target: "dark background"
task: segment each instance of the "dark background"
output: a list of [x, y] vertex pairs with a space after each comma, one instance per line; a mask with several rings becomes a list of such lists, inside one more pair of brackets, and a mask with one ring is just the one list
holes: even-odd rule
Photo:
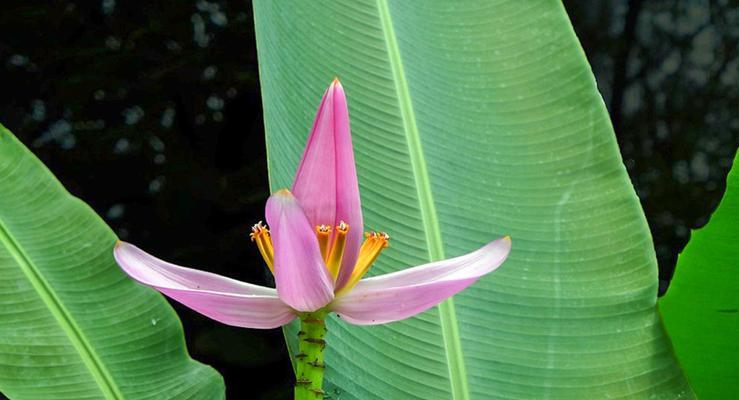
[[[261, 219], [268, 189], [258, 73], [251, 5], [245, 1], [48, 1], [4, 0], [0, 14], [0, 121], [34, 151], [72, 193], [88, 202], [124, 240], [128, 239], [162, 258], [256, 283], [266, 283], [270, 278], [248, 236], [250, 225]], [[732, 1], [572, 1], [564, 1], [588, 56], [612, 118], [625, 163], [648, 218], [658, 255], [662, 292], [671, 277], [677, 254], [689, 239], [690, 230], [704, 225], [723, 194], [725, 177], [738, 144], [739, 7]], [[290, 398], [292, 375], [281, 332], [239, 329], [221, 325], [173, 303], [182, 319], [192, 357], [216, 367], [225, 377], [229, 398]]]

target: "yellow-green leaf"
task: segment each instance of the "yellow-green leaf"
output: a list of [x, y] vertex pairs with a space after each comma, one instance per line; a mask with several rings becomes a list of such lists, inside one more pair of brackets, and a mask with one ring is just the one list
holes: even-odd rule
[[692, 233], [689, 243], [679, 256], [674, 277], [665, 296], [660, 299], [659, 306], [665, 326], [672, 341], [677, 355], [697, 395], [703, 400], [739, 398], [739, 296], [739, 262], [737, 256], [739, 237], [739, 153], [727, 178], [725, 195], [706, 226]]

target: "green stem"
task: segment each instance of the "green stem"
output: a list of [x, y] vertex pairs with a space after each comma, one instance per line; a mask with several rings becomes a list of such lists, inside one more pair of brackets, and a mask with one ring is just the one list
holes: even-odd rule
[[324, 399], [324, 393], [322, 389], [323, 376], [325, 368], [323, 351], [326, 345], [325, 339], [326, 329], [325, 320], [326, 312], [321, 311], [310, 313], [306, 313], [300, 316], [301, 324], [301, 329], [298, 335], [299, 345], [298, 352], [295, 356], [296, 366], [296, 371], [295, 400], [309, 400]]

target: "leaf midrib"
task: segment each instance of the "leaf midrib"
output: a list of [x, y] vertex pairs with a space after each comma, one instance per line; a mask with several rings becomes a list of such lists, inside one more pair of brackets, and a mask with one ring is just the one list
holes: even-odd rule
[[93, 377], [101, 391], [108, 400], [123, 400], [124, 398], [111, 376], [69, 313], [29, 257], [13, 237], [1, 218], [0, 220], [0, 244], [7, 248], [11, 256], [15, 260], [42, 300], [64, 331]]
[[[377, 0], [378, 11], [387, 49], [406, 139], [408, 145], [411, 167], [416, 185], [420, 211], [427, 245], [428, 255], [431, 262], [444, 259], [444, 249], [429, 178], [419, 133], [397, 41], [394, 30], [387, 0]], [[452, 398], [456, 400], [470, 400], [465, 363], [463, 357], [459, 331], [453, 299], [450, 298], [440, 304], [438, 308], [444, 347], [447, 359]]]

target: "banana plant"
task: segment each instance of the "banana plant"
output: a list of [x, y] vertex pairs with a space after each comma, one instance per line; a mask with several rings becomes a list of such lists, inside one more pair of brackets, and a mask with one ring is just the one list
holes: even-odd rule
[[40, 161], [0, 124], [0, 304], [0, 391], [12, 400], [85, 399], [224, 399], [224, 380], [215, 370], [191, 359], [185, 347], [182, 326], [173, 309], [153, 290], [135, 284], [118, 268], [111, 254], [117, 239], [109, 227], [81, 200], [69, 194]]
[[[657, 264], [645, 218], [622, 162], [608, 115], [589, 67], [562, 4], [557, 1], [351, 1], [272, 2], [256, 0], [254, 5], [271, 187], [290, 187], [313, 116], [309, 104], [334, 75], [341, 79], [347, 92], [364, 223], [370, 229], [385, 228], [394, 241], [368, 274], [388, 274], [402, 267], [460, 255], [482, 246], [491, 237], [511, 235], [513, 247], [507, 261], [498, 270], [436, 308], [408, 320], [375, 327], [355, 327], [331, 317], [327, 320], [326, 378], [328, 395], [343, 399], [492, 399], [693, 398], [692, 392], [675, 359], [657, 311]], [[288, 343], [296, 353], [297, 326], [286, 328]]]
[[674, 276], [667, 293], [659, 300], [659, 308], [666, 328], [673, 342], [676, 354], [696, 393], [702, 399], [725, 399], [739, 397], [739, 313], [739, 298], [735, 295], [739, 265], [736, 260], [736, 244], [739, 237], [739, 153], [727, 178], [725, 195], [707, 225], [692, 233], [690, 241], [679, 257]]
[[[282, 325], [296, 365], [296, 399], [330, 398], [353, 399], [689, 399], [695, 396], [677, 361], [658, 312], [656, 260], [645, 218], [623, 165], [608, 116], [589, 67], [562, 4], [557, 1], [394, 1], [382, 0], [279, 2], [254, 0], [272, 194], [266, 208], [267, 227], [257, 223], [252, 236], [277, 282], [275, 290], [172, 265], [118, 240], [89, 207], [71, 195], [11, 133], [0, 126], [0, 271], [0, 390], [13, 399], [223, 399], [223, 381], [215, 371], [188, 358], [180, 323], [167, 303], [153, 291], [128, 279], [125, 274], [221, 322], [244, 327], [271, 328]], [[705, 290], [731, 281], [735, 179], [732, 174], [729, 193], [708, 228], [700, 232], [681, 257], [677, 281], [660, 305], [667, 327], [698, 394], [723, 399], [736, 392], [736, 345], [726, 333], [736, 329], [736, 304], [727, 285], [718, 296], [704, 297]], [[332, 77], [312, 128], [316, 100]], [[389, 231], [368, 234], [362, 245], [362, 227]], [[717, 266], [708, 273], [700, 270], [708, 261]], [[702, 326], [698, 341], [690, 329]]]

